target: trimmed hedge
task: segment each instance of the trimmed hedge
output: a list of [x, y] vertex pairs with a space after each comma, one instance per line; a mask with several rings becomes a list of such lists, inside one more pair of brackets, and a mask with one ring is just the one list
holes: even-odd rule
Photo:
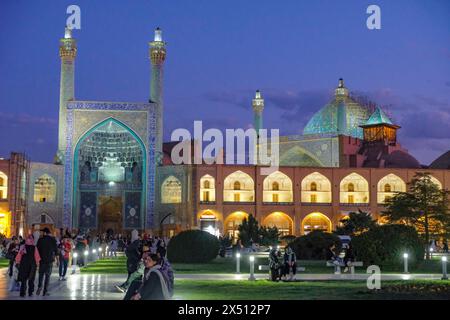
[[397, 224], [377, 226], [362, 234], [352, 238], [352, 244], [358, 260], [363, 261], [365, 265], [394, 266], [399, 266], [403, 265], [403, 255], [405, 252], [409, 254], [408, 264], [413, 266], [424, 259], [424, 255], [425, 247], [417, 232], [413, 227]]
[[206, 263], [216, 258], [220, 247], [220, 242], [216, 237], [207, 232], [198, 230], [188, 230], [180, 233], [173, 237], [168, 244], [167, 255], [170, 262], [191, 263]]
[[289, 244], [296, 254], [297, 259], [308, 260], [322, 260], [326, 259], [327, 251], [333, 244], [336, 246], [336, 252], [340, 251], [342, 247], [341, 241], [337, 235], [320, 231], [313, 231], [305, 235], [297, 238]]

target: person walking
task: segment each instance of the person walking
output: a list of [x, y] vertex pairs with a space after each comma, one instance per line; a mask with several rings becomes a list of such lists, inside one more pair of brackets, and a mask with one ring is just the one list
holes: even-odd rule
[[37, 243], [41, 236], [41, 234], [40, 230], [36, 229], [36, 225], [34, 223], [32, 226], [33, 230], [34, 228], [33, 234], [35, 247], [37, 244]]
[[48, 287], [55, 257], [58, 257], [58, 249], [56, 239], [50, 235], [50, 231], [47, 227], [43, 229], [44, 236], [40, 238], [37, 244], [37, 248], [41, 257], [41, 261], [39, 267], [39, 271], [38, 288], [35, 294], [39, 295], [43, 288], [43, 296], [49, 295], [48, 291]]
[[443, 242], [443, 252], [447, 254], [448, 254], [448, 250], [449, 251], [447, 239], [444, 239]]
[[118, 243], [117, 237], [113, 237], [110, 243], [109, 249], [110, 255], [110, 257], [117, 257]]
[[20, 297], [25, 297], [28, 285], [28, 294], [30, 297], [33, 296], [34, 288], [34, 283], [36, 272], [37, 267], [40, 263], [41, 259], [40, 255], [34, 243], [34, 237], [31, 235], [29, 235], [26, 240], [24, 245], [21, 245], [15, 261], [19, 267], [18, 279], [21, 283], [20, 288]]
[[66, 237], [63, 237], [59, 246], [59, 280], [62, 281], [66, 280], [65, 278], [67, 271], [70, 256], [73, 248], [70, 239]]
[[163, 239], [161, 239], [157, 247], [156, 253], [162, 258], [164, 258], [166, 255], [167, 250], [166, 249], [166, 245]]

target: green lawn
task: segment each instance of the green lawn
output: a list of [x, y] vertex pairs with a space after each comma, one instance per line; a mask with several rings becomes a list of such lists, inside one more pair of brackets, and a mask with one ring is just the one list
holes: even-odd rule
[[327, 281], [293, 282], [288, 283], [263, 280], [253, 282], [245, 281], [217, 281], [195, 280], [176, 280], [174, 299], [198, 300], [202, 299], [211, 300], [320, 300], [347, 299], [351, 300], [372, 299], [385, 299], [389, 300], [398, 299], [450, 299], [450, 281], [382, 281], [382, 288], [378, 291], [368, 290], [364, 281]]
[[[198, 264], [176, 263], [172, 264], [175, 273], [234, 273], [236, 270], [236, 263], [234, 258], [217, 258], [211, 262], [204, 264]], [[82, 273], [119, 273], [123, 274], [127, 272], [126, 267], [126, 257], [119, 257], [115, 259], [106, 259], [98, 260], [81, 269]], [[325, 261], [299, 261], [298, 265], [306, 268], [306, 271], [301, 273], [331, 273], [333, 268], [325, 266]], [[419, 266], [415, 268], [410, 268], [410, 272], [417, 273], [441, 273], [441, 261], [436, 259], [429, 261], [425, 261]], [[261, 264], [267, 264], [267, 258], [262, 257], [255, 260], [255, 273], [267, 273], [267, 271], [259, 271], [257, 266]], [[241, 272], [249, 272], [249, 260], [243, 258], [241, 262]], [[382, 272], [389, 273], [401, 273], [404, 269], [398, 268], [382, 268]], [[366, 273], [365, 268], [355, 268], [358, 273]]]
[[7, 267], [9, 266], [9, 260], [8, 260], [4, 258], [0, 258], [0, 268]]

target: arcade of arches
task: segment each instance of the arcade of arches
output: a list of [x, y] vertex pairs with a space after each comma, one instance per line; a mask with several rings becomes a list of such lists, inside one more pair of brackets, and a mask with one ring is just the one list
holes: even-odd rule
[[388, 174], [379, 181], [377, 187], [377, 199], [378, 203], [384, 203], [390, 198], [395, 195], [396, 192], [406, 192], [406, 183], [402, 179], [397, 176], [393, 174]]
[[200, 180], [200, 202], [214, 202], [215, 200], [215, 179], [210, 175], [204, 175]]

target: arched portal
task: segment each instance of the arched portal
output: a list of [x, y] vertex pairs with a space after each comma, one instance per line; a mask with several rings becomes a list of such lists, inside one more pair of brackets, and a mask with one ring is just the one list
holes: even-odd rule
[[116, 119], [109, 118], [94, 127], [84, 134], [75, 147], [74, 158], [74, 197], [73, 201], [74, 225], [81, 229], [98, 229], [103, 232], [110, 228], [115, 232], [119, 232], [123, 229], [141, 229], [143, 225], [145, 208], [145, 188], [146, 154], [145, 147], [141, 139], [128, 127]]
[[200, 202], [208, 203], [209, 202], [215, 202], [215, 178], [210, 175], [206, 174], [200, 178]]
[[340, 183], [340, 204], [364, 204], [369, 203], [369, 187], [368, 183], [366, 179], [360, 175], [356, 173], [351, 173], [342, 179]]
[[305, 177], [302, 181], [301, 186], [301, 193], [302, 203], [331, 203], [332, 198], [331, 195], [331, 183], [327, 177], [318, 172], [313, 172]]
[[236, 211], [227, 216], [227, 217], [224, 222], [224, 234], [228, 235], [229, 237], [235, 241], [237, 240], [239, 235], [239, 231], [238, 229], [239, 227], [242, 223], [244, 219], [248, 219], [249, 215], [248, 213], [241, 211]]
[[325, 215], [319, 212], [314, 212], [310, 214], [309, 214], [303, 219], [302, 224], [302, 230], [305, 235], [312, 231], [319, 230], [317, 231], [331, 232], [332, 230], [332, 224], [329, 218]]
[[262, 225], [266, 227], [276, 227], [282, 236], [287, 235], [292, 235], [293, 233], [293, 222], [291, 218], [286, 214], [282, 212], [273, 212], [264, 218]]
[[398, 192], [406, 192], [406, 183], [399, 177], [394, 174], [389, 174], [384, 177], [378, 182], [377, 191], [377, 202], [381, 204], [384, 203]]
[[275, 171], [266, 177], [263, 182], [263, 202], [272, 203], [289, 203], [293, 201], [292, 182], [290, 178], [285, 174], [279, 171]]
[[234, 172], [227, 176], [224, 180], [224, 202], [254, 202], [254, 182], [251, 176], [239, 170]]

